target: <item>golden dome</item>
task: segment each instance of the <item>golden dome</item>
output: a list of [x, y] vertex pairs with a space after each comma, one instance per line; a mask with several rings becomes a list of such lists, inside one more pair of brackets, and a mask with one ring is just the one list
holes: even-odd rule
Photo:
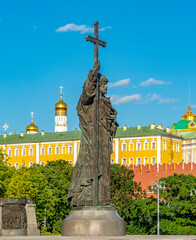
[[55, 110], [58, 111], [66, 111], [68, 108], [67, 104], [62, 100], [62, 92], [60, 95], [60, 101], [59, 102], [55, 104]]
[[26, 132], [38, 132], [38, 127], [35, 125], [34, 124], [32, 121], [30, 125], [26, 127]]
[[38, 132], [38, 128], [33, 122], [33, 114], [35, 113], [31, 112], [31, 124], [30, 125], [26, 127], [26, 132]]
[[180, 118], [182, 119], [180, 120], [196, 120], [196, 115], [192, 113], [190, 104], [188, 107], [188, 112]]

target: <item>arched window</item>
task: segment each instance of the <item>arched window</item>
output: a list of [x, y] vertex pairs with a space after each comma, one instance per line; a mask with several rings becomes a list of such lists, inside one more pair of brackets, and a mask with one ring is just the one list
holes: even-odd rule
[[72, 145], [68, 145], [68, 154], [72, 154]]
[[22, 150], [22, 156], [26, 156], [26, 149], [23, 145]]
[[127, 149], [127, 145], [125, 141], [123, 141], [121, 147], [122, 151], [126, 151]]
[[141, 142], [138, 140], [136, 143], [136, 151], [141, 151]]
[[60, 152], [59, 145], [56, 145], [55, 148], [55, 154], [60, 154]]
[[48, 147], [48, 155], [52, 155], [52, 148], [50, 144]]

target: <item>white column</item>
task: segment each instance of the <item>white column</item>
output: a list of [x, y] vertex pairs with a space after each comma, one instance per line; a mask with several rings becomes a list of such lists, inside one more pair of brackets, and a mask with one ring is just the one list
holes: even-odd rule
[[77, 141], [74, 141], [74, 166], [77, 160]]
[[40, 144], [38, 143], [36, 143], [36, 164], [39, 164], [39, 158], [40, 152], [39, 154], [40, 150]]
[[119, 139], [115, 139], [115, 163], [118, 164], [119, 162]]
[[158, 136], [157, 139], [157, 171], [159, 171], [159, 165], [161, 162], [161, 136]]

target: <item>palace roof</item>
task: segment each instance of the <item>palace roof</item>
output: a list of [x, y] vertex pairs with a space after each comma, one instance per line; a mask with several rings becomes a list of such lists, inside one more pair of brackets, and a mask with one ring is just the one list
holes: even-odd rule
[[189, 124], [192, 122], [194, 122], [196, 125], [196, 120], [181, 120], [176, 123], [173, 123], [173, 128], [174, 130], [177, 129], [175, 130], [180, 129], [188, 129], [189, 128]]
[[[52, 142], [67, 141], [80, 140], [81, 138], [81, 134], [82, 134], [80, 130], [75, 129], [74, 131], [60, 132], [54, 132], [31, 134], [23, 134], [7, 135], [4, 139], [4, 136], [0, 136], [0, 144], [15, 144], [26, 143], [47, 142]], [[152, 129], [151, 129], [150, 125], [145, 127], [141, 127], [139, 130], [138, 127], [127, 127], [125, 131], [123, 128], [118, 128], [115, 138], [131, 137], [154, 136], [164, 136], [181, 138], [181, 137], [175, 134], [168, 133], [164, 130], [156, 128]]]

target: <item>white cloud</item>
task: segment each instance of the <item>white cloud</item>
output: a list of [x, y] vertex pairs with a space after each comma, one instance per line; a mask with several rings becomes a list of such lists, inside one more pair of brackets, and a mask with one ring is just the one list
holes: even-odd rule
[[161, 80], [156, 80], [153, 78], [151, 78], [147, 80], [140, 83], [140, 86], [145, 87], [145, 86], [156, 85], [164, 85], [172, 83], [168, 81], [169, 82], [165, 82]]
[[130, 102], [139, 103], [139, 102], [142, 98], [141, 95], [137, 94], [132, 94], [134, 95], [130, 95], [122, 97], [115, 95], [111, 96], [111, 102], [115, 105], [126, 103]]
[[[68, 31], [80, 32], [81, 34], [94, 32], [94, 28], [84, 25], [77, 25], [73, 23], [69, 23], [71, 24], [67, 24], [64, 26], [58, 28], [58, 30], [57, 28], [55, 32], [70, 32]], [[106, 29], [110, 29], [113, 27], [108, 26], [100, 29], [98, 30], [100, 31], [105, 31]]]
[[130, 80], [128, 77], [127, 79], [121, 80], [117, 82], [113, 83], [109, 83], [108, 86], [109, 87], [113, 87], [124, 86], [129, 84]]
[[161, 97], [156, 93], [152, 94], [148, 94], [146, 97], [146, 101], [145, 99], [144, 103], [148, 103], [153, 101], [157, 101], [159, 105], [160, 104], [166, 104], [173, 103], [178, 101], [178, 99], [172, 98], [163, 98]]

